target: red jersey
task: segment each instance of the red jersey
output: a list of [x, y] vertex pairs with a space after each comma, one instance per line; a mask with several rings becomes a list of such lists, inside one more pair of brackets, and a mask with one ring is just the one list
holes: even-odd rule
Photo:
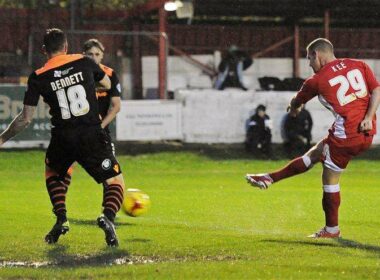
[[[376, 87], [380, 86], [380, 84], [376, 79], [372, 71], [367, 64], [362, 61], [350, 59], [337, 59], [324, 66], [321, 70], [305, 81], [301, 89], [296, 96], [296, 101], [300, 103], [305, 103], [317, 95], [321, 103], [335, 115], [335, 121], [328, 133], [338, 138], [343, 139], [348, 139], [356, 137], [360, 135], [359, 126], [365, 115], [369, 105], [371, 93]], [[367, 134], [372, 135], [376, 134], [376, 117], [374, 117], [373, 124], [373, 129]]]

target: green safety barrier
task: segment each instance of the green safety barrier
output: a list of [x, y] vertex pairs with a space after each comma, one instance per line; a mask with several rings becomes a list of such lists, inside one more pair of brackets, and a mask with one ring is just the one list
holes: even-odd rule
[[[26, 88], [26, 86], [10, 85], [2, 85], [0, 88], [0, 131], [6, 130], [5, 129], [13, 119], [23, 108], [23, 100]], [[31, 124], [22, 132], [12, 139], [12, 141], [46, 141], [50, 140], [50, 133], [51, 127], [49, 110], [49, 106], [43, 102], [42, 97], [39, 102]], [[110, 126], [111, 134], [115, 135], [115, 127], [114, 123]]]
[[[12, 85], [8, 86], [0, 86], [0, 130], [2, 131], [6, 129], [6, 128], [16, 115], [22, 110], [23, 106], [23, 100], [26, 86], [17, 86]], [[51, 127], [50, 120], [49, 107], [45, 104], [41, 98], [33, 118], [33, 122], [22, 132], [12, 139], [14, 141], [45, 141], [50, 139], [50, 131]]]

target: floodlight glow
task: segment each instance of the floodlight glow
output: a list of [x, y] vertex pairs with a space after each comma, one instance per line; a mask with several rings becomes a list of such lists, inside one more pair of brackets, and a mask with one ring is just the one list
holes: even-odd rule
[[176, 0], [175, 3], [177, 7], [178, 8], [182, 8], [184, 6], [182, 2], [183, 1]]
[[164, 9], [167, 11], [175, 11], [177, 8], [177, 4], [174, 2], [166, 2], [164, 6]]

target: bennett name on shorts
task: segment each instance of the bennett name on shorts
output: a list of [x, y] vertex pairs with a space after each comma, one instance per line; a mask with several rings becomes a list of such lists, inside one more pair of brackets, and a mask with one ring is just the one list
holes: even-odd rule
[[60, 79], [50, 83], [53, 90], [54, 91], [79, 83], [84, 80], [83, 77], [82, 72], [78, 72], [67, 77], [63, 78]]

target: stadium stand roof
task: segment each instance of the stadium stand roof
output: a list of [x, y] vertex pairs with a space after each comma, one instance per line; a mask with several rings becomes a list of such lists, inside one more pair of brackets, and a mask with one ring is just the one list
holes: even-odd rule
[[[290, 25], [296, 22], [305, 25], [316, 25], [322, 23], [327, 9], [329, 10], [331, 21], [330, 23], [332, 27], [380, 27], [380, 0], [347, 0], [343, 1], [339, 0], [335, 1], [327, 0], [193, 0], [194, 8], [194, 22], [201, 23], [203, 22], [208, 23], [248, 23], [255, 22], [259, 24], [274, 25]], [[152, 1], [146, 1], [146, 3], [159, 2], [161, 0], [154, 0]], [[185, 2], [191, 0], [181, 0]], [[175, 21], [172, 16], [171, 21]]]

